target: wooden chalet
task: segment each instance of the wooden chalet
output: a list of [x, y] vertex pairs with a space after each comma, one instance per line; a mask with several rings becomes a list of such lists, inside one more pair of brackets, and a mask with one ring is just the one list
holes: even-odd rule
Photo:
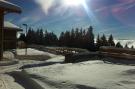
[[[4, 40], [4, 28], [5, 30], [4, 25], [4, 15], [10, 13], [21, 13], [21, 8], [18, 6], [14, 4], [4, 0], [0, 0], [0, 60], [2, 60], [3, 56], [3, 52], [4, 44], [3, 46]], [[6, 33], [5, 35], [7, 35]], [[11, 43], [10, 45], [12, 45]], [[6, 43], [6, 42], [5, 41], [5, 43]]]

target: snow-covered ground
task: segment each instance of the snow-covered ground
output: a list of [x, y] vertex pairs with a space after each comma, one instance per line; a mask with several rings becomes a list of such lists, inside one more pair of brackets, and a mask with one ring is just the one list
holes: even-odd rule
[[[45, 55], [53, 57], [57, 55], [55, 55], [47, 52], [40, 51], [35, 49], [29, 48], [27, 48], [27, 55]], [[17, 54], [18, 55], [25, 55], [26, 49], [18, 49], [16, 50]]]
[[26, 89], [24, 88], [17, 83], [16, 83], [14, 78], [6, 74], [0, 74], [0, 89]]
[[[135, 89], [135, 66], [127, 65], [123, 65], [104, 63], [103, 61], [99, 60], [89, 61], [78, 63], [73, 64], [71, 63], [66, 64], [62, 63], [64, 61], [64, 57], [60, 55], [54, 55], [53, 57], [48, 60], [44, 61], [24, 60], [19, 61], [19, 63], [14, 65], [6, 66], [1, 66], [0, 69], [0, 89], [29, 89], [25, 87], [31, 87], [30, 89]], [[40, 55], [44, 55], [47, 53], [47, 55], [50, 53], [40, 51], [28, 48], [28, 54], [31, 55], [37, 54]], [[20, 55], [24, 55], [25, 49], [21, 49], [23, 50], [18, 50], [18, 52]], [[26, 65], [30, 65], [30, 67], [21, 70], [20, 67], [24, 66]], [[42, 66], [36, 66], [40, 64], [42, 64]], [[24, 84], [20, 84], [19, 80], [20, 81]], [[9, 75], [9, 73], [11, 73], [14, 75]], [[41, 86], [37, 88], [36, 88], [37, 86]], [[8, 73], [8, 74], [5, 73], [9, 72]], [[33, 52], [32, 54], [30, 53]], [[15, 71], [17, 72], [12, 72]], [[18, 79], [18, 81], [17, 80], [15, 79]], [[33, 86], [35, 85], [36, 87]]]
[[[20, 60], [17, 64], [11, 65], [10, 61], [13, 62], [13, 60], [10, 59], [13, 59], [14, 59], [14, 56], [12, 52], [7, 51], [5, 52], [4, 53], [4, 58], [6, 58], [11, 60], [7, 60], [9, 61], [4, 61], [0, 62], [0, 89], [25, 89], [24, 87], [16, 82], [15, 81], [15, 80], [11, 75], [5, 74], [8, 73], [15, 71], [19, 71], [17, 70], [21, 71], [19, 68], [22, 66], [26, 65], [33, 64], [33, 65], [42, 63], [45, 61], [41, 61], [27, 60]], [[51, 60], [50, 61], [56, 60], [56, 58], [60, 58], [59, 59], [62, 57], [63, 59], [63, 56], [51, 54], [51, 53], [41, 51], [34, 49], [28, 48], [27, 51], [27, 55], [31, 56], [36, 55], [40, 55], [38, 56], [42, 55], [47, 56], [45, 55], [50, 56]], [[17, 55], [23, 55], [21, 56], [25, 55], [25, 49], [17, 49]], [[7, 64], [9, 63], [10, 65]], [[4, 66], [1, 66], [2, 65]]]
[[43, 67], [39, 67], [35, 68], [25, 69], [31, 76], [33, 79], [39, 83], [44, 87], [46, 87], [46, 89], [135, 89], [135, 66], [124, 65], [108, 64], [107, 64], [102, 61], [96, 60], [98, 61], [89, 61], [80, 63], [72, 64], [57, 64]]

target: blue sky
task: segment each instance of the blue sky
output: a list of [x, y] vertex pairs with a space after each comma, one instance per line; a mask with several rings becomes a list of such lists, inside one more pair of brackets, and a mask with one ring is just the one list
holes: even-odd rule
[[[21, 7], [23, 12], [20, 14], [10, 14], [6, 15], [5, 20], [7, 20], [20, 26], [24, 23], [26, 23], [34, 28], [41, 28], [47, 29], [54, 32], [58, 34], [62, 31], [70, 30], [73, 28], [79, 27], [88, 28], [91, 24], [94, 28], [94, 33], [98, 35], [98, 33], [102, 35], [103, 33], [108, 34], [106, 35], [112, 34], [118, 39], [135, 39], [135, 0], [67, 0], [57, 0], [9, 0], [9, 1], [18, 5]], [[70, 4], [70, 1], [74, 1], [75, 2]], [[74, 3], [76, 3], [80, 4], [79, 5], [75, 5]], [[77, 3], [80, 2], [79, 1], [83, 3]]]

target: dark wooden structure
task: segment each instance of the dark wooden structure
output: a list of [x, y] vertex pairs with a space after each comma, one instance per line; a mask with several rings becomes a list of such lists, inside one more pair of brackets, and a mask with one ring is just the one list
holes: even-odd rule
[[[21, 13], [21, 11], [20, 7], [16, 6], [16, 5], [11, 3], [4, 0], [0, 0], [0, 60], [2, 60], [3, 56], [3, 39], [4, 35], [3, 37], [4, 27], [4, 15], [8, 13], [14, 12], [17, 13]], [[11, 43], [11, 45], [12, 45], [12, 44]]]
[[104, 47], [100, 47], [100, 55], [107, 57], [110, 57], [118, 59], [122, 59], [135, 60], [135, 49], [122, 48], [110, 47], [106, 47], [102, 46]]
[[22, 31], [22, 29], [21, 29], [15, 25], [9, 22], [6, 22], [5, 20], [4, 25], [4, 35], [3, 33], [4, 38], [3, 47], [4, 45], [4, 50], [15, 49], [16, 49], [17, 39], [17, 33], [18, 31]]

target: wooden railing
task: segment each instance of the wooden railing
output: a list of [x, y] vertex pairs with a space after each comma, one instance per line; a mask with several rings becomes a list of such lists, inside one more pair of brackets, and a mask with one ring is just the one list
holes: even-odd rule
[[47, 47], [47, 49], [54, 51], [58, 54], [64, 55], [71, 54], [76, 54], [84, 52], [87, 52], [88, 50], [78, 48], [74, 48], [62, 47]]
[[33, 45], [29, 46], [29, 47], [38, 49], [39, 50], [48, 52], [60, 55], [64, 55], [64, 56], [68, 54], [76, 54], [84, 52], [88, 52], [89, 51], [85, 49], [75, 48], [61, 47], [46, 47], [38, 45]]
[[135, 49], [122, 48], [110, 47], [100, 47], [100, 54], [101, 56], [110, 57], [124, 59], [135, 59]]

